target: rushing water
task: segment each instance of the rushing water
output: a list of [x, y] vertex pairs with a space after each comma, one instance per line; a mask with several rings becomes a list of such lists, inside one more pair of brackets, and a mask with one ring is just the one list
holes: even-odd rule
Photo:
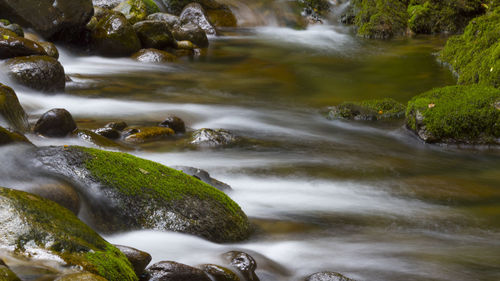
[[[131, 125], [157, 124], [168, 114], [177, 114], [193, 129], [206, 127], [229, 129], [248, 140], [233, 147], [196, 149], [172, 140], [145, 145], [133, 154], [168, 165], [185, 165], [206, 169], [216, 178], [229, 184], [235, 189], [228, 194], [242, 206], [257, 227], [257, 232], [247, 241], [232, 245], [219, 245], [189, 235], [149, 231], [133, 232], [107, 237], [111, 242], [136, 247], [152, 254], [154, 261], [173, 260], [193, 265], [216, 261], [219, 255], [227, 250], [242, 249], [261, 254], [283, 265], [289, 272], [282, 272], [282, 280], [298, 280], [304, 276], [322, 270], [332, 270], [360, 280], [500, 280], [500, 154], [497, 148], [447, 147], [423, 144], [404, 128], [402, 122], [367, 123], [326, 120], [320, 113], [324, 107], [348, 100], [389, 97], [405, 102], [415, 95], [431, 88], [456, 83], [451, 73], [437, 62], [433, 54], [444, 44], [445, 38], [427, 37], [388, 41], [371, 41], [355, 38], [348, 29], [325, 25], [300, 31], [281, 27], [243, 28], [226, 31], [226, 35], [212, 39], [210, 48], [200, 57], [165, 65], [140, 64], [128, 59], [109, 59], [98, 57], [77, 57], [63, 50], [61, 61], [72, 80], [65, 94], [47, 95], [35, 93], [14, 85], [21, 101], [33, 121], [48, 109], [62, 107], [68, 109], [77, 120], [79, 127], [94, 129], [110, 121], [124, 120]], [[76, 139], [44, 139], [31, 135], [30, 139], [37, 145], [66, 144], [91, 145]]]

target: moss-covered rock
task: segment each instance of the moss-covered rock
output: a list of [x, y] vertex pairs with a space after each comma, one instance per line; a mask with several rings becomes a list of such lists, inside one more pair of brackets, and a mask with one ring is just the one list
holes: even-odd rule
[[136, 23], [133, 27], [142, 44], [142, 48], [147, 48], [164, 49], [168, 47], [176, 47], [176, 41], [173, 36], [170, 30], [169, 24], [163, 21], [155, 21], [147, 20]]
[[14, 36], [24, 37], [24, 31], [22, 27], [20, 25], [11, 23], [9, 21], [5, 20], [0, 20], [0, 28], [8, 30], [14, 33]]
[[124, 14], [128, 21], [132, 24], [134, 24], [145, 19], [148, 15], [160, 12], [159, 8], [153, 0], [128, 0], [119, 4], [114, 10]]
[[65, 88], [65, 72], [63, 67], [59, 61], [52, 57], [46, 56], [24, 56], [10, 59], [6, 61], [6, 64], [9, 69], [9, 75], [20, 84], [36, 90], [47, 92], [52, 92], [63, 91]]
[[148, 264], [151, 262], [152, 258], [150, 254], [148, 253], [131, 247], [119, 245], [115, 245], [116, 249], [117, 248], [125, 255], [132, 265], [137, 276], [141, 276]]
[[57, 176], [61, 176], [78, 183], [79, 193], [87, 199], [90, 223], [101, 231], [110, 232], [137, 229], [147, 229], [168, 230], [194, 234], [218, 242], [226, 242], [244, 239], [249, 235], [249, 221], [238, 205], [222, 192], [188, 175], [154, 162], [138, 158], [127, 154], [80, 147], [51, 147], [39, 149], [36, 156], [39, 162], [38, 166]]
[[177, 41], [183, 41], [185, 40], [190, 41], [199, 47], [203, 48], [208, 47], [209, 43], [207, 36], [204, 30], [197, 25], [192, 23], [185, 23], [187, 24], [178, 25], [174, 26], [172, 30], [174, 37]]
[[13, 58], [13, 57], [35, 55], [47, 55], [47, 54], [43, 47], [35, 42], [25, 38], [17, 36], [10, 31], [2, 30], [4, 31], [0, 35], [0, 59]]
[[16, 94], [13, 89], [7, 86], [0, 83], [0, 125], [11, 128], [18, 131], [23, 132], [29, 131], [29, 127], [28, 118], [18, 99]]
[[409, 28], [414, 32], [427, 34], [434, 33], [457, 33], [462, 32], [465, 27], [471, 19], [485, 12], [485, 9], [481, 0], [464, 0], [460, 1], [452, 0], [412, 0], [408, 7], [409, 20], [408, 21]]
[[472, 84], [477, 83], [489, 85], [495, 87], [500, 87], [500, 8], [496, 8], [485, 15], [472, 20], [466, 28], [463, 35], [451, 37], [446, 44], [440, 55], [440, 59], [450, 65], [459, 76], [458, 84]]
[[89, 130], [81, 129], [75, 129], [77, 130], [73, 131], [73, 135], [76, 136], [85, 141], [100, 147], [111, 149], [117, 149], [127, 151], [132, 149], [130, 147], [118, 142], [112, 140], [108, 138]]
[[115, 57], [124, 56], [128, 56], [138, 51], [141, 47], [141, 43], [131, 24], [127, 20], [123, 14], [115, 12], [106, 12], [100, 19], [96, 20], [95, 26], [89, 26], [92, 30], [91, 35], [91, 39], [93, 47], [99, 54], [106, 56], [111, 56]]
[[165, 139], [169, 138], [169, 137], [174, 135], [175, 133], [172, 129], [163, 127], [145, 127], [139, 129], [139, 132], [126, 137], [125, 141], [130, 143], [137, 144]]
[[407, 11], [406, 0], [364, 0], [362, 1], [356, 1], [355, 4], [359, 11], [355, 18], [355, 23], [358, 27], [358, 35], [369, 38], [375, 38], [386, 39], [394, 36], [403, 35], [406, 33], [408, 17]]
[[427, 142], [481, 144], [485, 144], [500, 143], [500, 110], [497, 105], [500, 100], [500, 90], [486, 86], [476, 85], [468, 86], [453, 86], [435, 89], [415, 97], [408, 103], [406, 114], [407, 121], [406, 122], [408, 128], [417, 133], [420, 138]]
[[0, 127], [0, 146], [15, 143], [22, 143], [31, 144], [31, 142], [23, 135], [16, 132], [12, 132], [2, 127]]
[[339, 119], [360, 120], [392, 120], [404, 118], [405, 112], [405, 106], [391, 98], [384, 98], [386, 99], [368, 100], [360, 102], [345, 102], [337, 106], [331, 107], [329, 109], [327, 118], [334, 119], [341, 118]]
[[103, 239], [94, 231], [78, 219], [73, 213], [53, 202], [29, 193], [4, 188], [0, 188], [0, 224], [4, 227], [0, 228], [0, 245], [4, 248], [13, 249], [16, 253], [34, 258], [41, 257], [74, 266], [78, 266], [87, 271], [100, 275], [110, 281], [128, 280], [133, 281], [138, 280], [129, 262], [121, 252]]

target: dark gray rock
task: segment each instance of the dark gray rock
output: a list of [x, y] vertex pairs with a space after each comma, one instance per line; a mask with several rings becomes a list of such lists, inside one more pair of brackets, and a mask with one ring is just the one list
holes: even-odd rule
[[174, 130], [175, 133], [185, 133], [186, 131], [185, 124], [183, 120], [177, 116], [171, 115], [172, 116], [168, 116], [164, 121], [159, 124], [159, 126], [166, 127], [171, 129]]
[[4, 59], [22, 56], [39, 55], [47, 55], [45, 49], [40, 45], [35, 42], [25, 38], [16, 36], [4, 35], [0, 37], [0, 59]]
[[155, 264], [149, 267], [146, 271], [147, 276], [149, 277], [148, 281], [211, 281], [211, 280], [204, 271], [187, 265], [171, 261], [163, 261]]
[[214, 27], [210, 22], [207, 16], [205, 11], [201, 5], [197, 3], [190, 3], [185, 7], [180, 15], [180, 19], [182, 23], [192, 23], [197, 25], [205, 31], [209, 35], [215, 35], [216, 31]]
[[120, 132], [118, 130], [111, 128], [107, 127], [105, 128], [101, 128], [94, 130], [95, 133], [102, 136], [112, 140], [119, 139], [121, 136]]
[[234, 268], [240, 272], [244, 278], [248, 281], [259, 281], [259, 279], [255, 273], [255, 271], [257, 268], [257, 264], [254, 258], [248, 254], [244, 252], [236, 251], [231, 251], [223, 254], [223, 258]]
[[150, 254], [148, 253], [131, 247], [119, 245], [113, 245], [117, 248], [125, 255], [132, 265], [137, 276], [141, 276], [148, 264], [151, 262], [152, 258]]
[[135, 31], [141, 42], [143, 48], [150, 48], [163, 49], [169, 47], [176, 47], [176, 41], [173, 36], [169, 26], [166, 22], [162, 21], [147, 20], [136, 23], [133, 27]]
[[127, 123], [122, 121], [118, 122], [111, 122], [105, 125], [106, 128], [111, 128], [119, 131], [123, 131], [124, 129], [128, 127]]
[[172, 30], [174, 37], [177, 41], [183, 41], [185, 40], [190, 41], [199, 47], [203, 48], [208, 47], [209, 43], [207, 36], [204, 30], [197, 25], [193, 23], [187, 23], [180, 25], [176, 25]]
[[77, 129], [76, 124], [71, 114], [67, 110], [63, 109], [52, 109], [42, 115], [37, 122], [34, 128], [34, 132], [43, 136], [48, 137], [64, 137], [72, 132]]
[[64, 69], [60, 62], [53, 58], [48, 56], [25, 56], [23, 57], [18, 57], [7, 60], [6, 64], [9, 69], [9, 76], [13, 78], [16, 82], [33, 89], [46, 92], [55, 92], [64, 90], [66, 81]]

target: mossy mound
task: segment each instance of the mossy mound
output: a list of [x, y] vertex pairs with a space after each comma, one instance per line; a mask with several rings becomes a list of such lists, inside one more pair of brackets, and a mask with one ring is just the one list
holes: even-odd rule
[[406, 113], [407, 121], [407, 127], [417, 133], [420, 138], [427, 142], [479, 144], [490, 144], [499, 143], [500, 133], [500, 90], [490, 87], [478, 85], [472, 85], [468, 86], [452, 86], [434, 89], [413, 98], [408, 104]]
[[453, 34], [462, 32], [465, 27], [471, 19], [485, 13], [485, 7], [482, 5], [484, 1], [480, 0], [464, 0], [460, 1], [452, 0], [411, 0], [408, 8], [409, 20], [408, 25], [411, 30], [416, 33], [426, 34], [437, 33], [451, 33]]
[[449, 64], [459, 76], [458, 84], [472, 84], [476, 83], [489, 85], [495, 87], [500, 87], [500, 8], [496, 8], [485, 15], [472, 20], [466, 28], [464, 34], [450, 38], [442, 51], [440, 56], [441, 60]]
[[64, 262], [72, 266], [78, 266], [87, 271], [103, 276], [109, 281], [138, 280], [128, 260], [119, 250], [104, 240], [94, 231], [82, 222], [72, 213], [68, 210], [53, 202], [29, 193], [0, 187], [0, 224], [4, 227], [0, 228], [0, 246], [13, 249], [16, 253], [34, 258], [41, 254], [44, 259], [52, 259]]
[[393, 99], [389, 98], [384, 99], [370, 100], [359, 102], [345, 102], [337, 106], [329, 108], [328, 118], [332, 119], [341, 118], [339, 119], [360, 120], [394, 120], [403, 118], [405, 113], [405, 106]]
[[18, 99], [16, 94], [13, 89], [0, 83], [0, 120], [0, 125], [3, 125], [7, 127], [10, 127], [21, 132], [25, 132], [29, 131], [29, 127], [28, 118]]
[[101, 231], [111, 232], [135, 229], [147, 229], [168, 230], [188, 233], [200, 236], [216, 242], [227, 242], [245, 239], [249, 233], [249, 223], [246, 216], [237, 204], [222, 192], [188, 175], [154, 162], [138, 158], [127, 154], [80, 147], [51, 147], [38, 149], [37, 158], [45, 168], [56, 175], [65, 177], [78, 183], [80, 194], [88, 199], [91, 224]]
[[119, 4], [114, 10], [124, 14], [127, 19], [132, 25], [140, 21], [145, 20], [148, 15], [160, 12], [159, 8], [153, 0], [128, 0]]
[[368, 38], [373, 38], [386, 39], [394, 36], [403, 35], [406, 33], [408, 18], [406, 2], [405, 0], [363, 0], [361, 1], [354, 1], [354, 4], [358, 12], [355, 18], [355, 23], [358, 27], [358, 35]]

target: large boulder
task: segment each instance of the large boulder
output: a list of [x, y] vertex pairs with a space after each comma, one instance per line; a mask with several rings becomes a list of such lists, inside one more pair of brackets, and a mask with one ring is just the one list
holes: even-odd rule
[[133, 27], [142, 44], [142, 48], [147, 48], [164, 49], [168, 47], [176, 47], [176, 41], [173, 36], [169, 26], [166, 22], [162, 21], [153, 21], [147, 20], [136, 23]]
[[141, 43], [131, 24], [127, 20], [123, 14], [114, 12], [109, 12], [101, 17], [93, 28], [91, 34], [91, 39], [93, 47], [100, 55], [115, 57], [124, 56], [128, 56], [138, 51], [141, 47]]
[[128, 21], [132, 24], [134, 24], [145, 19], [148, 15], [160, 12], [159, 8], [153, 0], [126, 0], [118, 5], [114, 10], [119, 12], [125, 15]]
[[140, 51], [132, 55], [132, 58], [140, 62], [147, 63], [161, 63], [172, 62], [176, 60], [176, 56], [168, 52], [156, 49], [141, 49]]
[[37, 55], [47, 55], [47, 54], [44, 48], [35, 42], [25, 38], [16, 36], [8, 35], [3, 35], [3, 33], [0, 37], [0, 59], [4, 59], [22, 56]]
[[56, 109], [52, 109], [43, 114], [36, 123], [34, 128], [34, 132], [43, 136], [48, 137], [64, 137], [68, 135], [78, 128], [71, 114], [67, 110], [58, 108]]
[[172, 30], [174, 37], [177, 41], [183, 41], [185, 40], [190, 41], [195, 44], [199, 47], [203, 48], [208, 47], [209, 43], [207, 36], [204, 30], [197, 25], [193, 23], [184, 23], [186, 24], [178, 25], [174, 26]]
[[27, 115], [24, 110], [20, 104], [16, 94], [13, 89], [0, 83], [0, 125], [11, 128], [18, 131], [23, 132], [29, 131], [29, 126], [28, 119]]
[[210, 22], [206, 15], [205, 11], [201, 5], [197, 3], [191, 3], [184, 8], [180, 15], [181, 22], [186, 23], [193, 23], [197, 25], [203, 29], [207, 34], [211, 35], [215, 35], [216, 31], [214, 27]]
[[110, 281], [137, 281], [138, 279], [126, 257], [117, 249], [102, 238], [93, 230], [78, 219], [73, 213], [53, 202], [29, 193], [0, 187], [0, 240], [0, 246], [5, 249], [10, 249], [17, 254], [30, 258], [48, 260], [65, 265], [76, 267], [101, 276]]
[[55, 58], [47, 56], [26, 56], [22, 57], [18, 57], [7, 60], [6, 63], [9, 69], [9, 74], [16, 82], [33, 89], [46, 92], [55, 92], [64, 90], [66, 81], [65, 72], [63, 66]]
[[453, 86], [434, 89], [415, 97], [409, 101], [406, 113], [406, 124], [409, 129], [413, 131], [423, 140], [430, 143], [455, 143], [478, 144], [500, 144], [500, 90], [486, 86], [476, 85], [469, 86]]
[[35, 165], [49, 173], [75, 182], [75, 186], [79, 186], [79, 193], [89, 205], [85, 216], [94, 227], [100, 231], [111, 232], [140, 229], [168, 230], [194, 234], [216, 242], [226, 242], [244, 239], [249, 236], [249, 223], [246, 216], [237, 204], [222, 192], [206, 184], [183, 173], [154, 162], [138, 158], [127, 154], [80, 147], [48, 147], [37, 150]]
[[146, 271], [148, 281], [178, 281], [182, 280], [191, 281], [212, 281], [205, 272], [199, 269], [183, 264], [171, 261], [163, 261], [152, 265]]
[[20, 24], [31, 27], [41, 33], [44, 37], [48, 38], [55, 37], [59, 38], [69, 36], [73, 36], [73, 33], [78, 32], [84, 28], [85, 24], [89, 21], [93, 14], [92, 0], [25, 0], [21, 1], [17, 0], [0, 0], [0, 18], [5, 18]]

